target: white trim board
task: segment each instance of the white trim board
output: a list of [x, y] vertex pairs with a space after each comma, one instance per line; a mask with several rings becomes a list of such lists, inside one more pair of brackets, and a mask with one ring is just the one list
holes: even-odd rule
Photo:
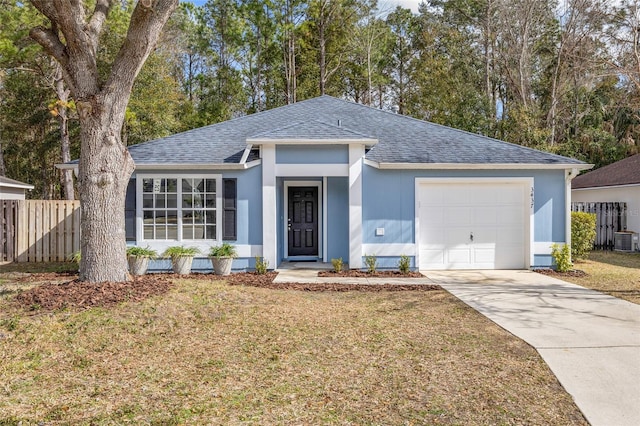
[[550, 169], [563, 170], [570, 169], [585, 170], [593, 168], [593, 164], [549, 164], [527, 163], [433, 163], [388, 163], [365, 159], [365, 164], [380, 169], [424, 170], [436, 169], [437, 170], [541, 170]]
[[285, 164], [279, 163], [275, 165], [276, 176], [281, 177], [332, 177], [347, 177], [349, 174], [349, 168], [347, 164], [336, 164], [332, 163], [328, 164]]
[[[318, 243], [318, 250], [317, 257], [322, 258], [325, 262], [324, 249], [326, 246], [326, 236], [324, 224], [324, 213], [326, 210], [326, 197], [323, 196], [324, 194], [323, 186], [321, 181], [310, 181], [284, 180], [283, 209], [283, 252], [285, 260], [289, 258], [288, 253], [288, 191], [290, 187], [316, 187], [318, 196], [317, 211], [316, 215], [318, 224], [318, 237], [320, 237]], [[305, 258], [314, 257], [316, 256], [311, 255], [309, 256], [301, 256]]]
[[535, 242], [533, 243], [534, 253], [536, 255], [551, 255], [552, 248], [551, 248], [553, 244], [557, 244], [561, 247], [565, 245], [565, 243], [563, 242]]

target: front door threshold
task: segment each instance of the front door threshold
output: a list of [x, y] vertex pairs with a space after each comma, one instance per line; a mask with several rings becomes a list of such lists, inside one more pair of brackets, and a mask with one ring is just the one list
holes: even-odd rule
[[290, 256], [282, 261], [287, 262], [321, 262], [322, 260], [320, 257], [316, 256]]

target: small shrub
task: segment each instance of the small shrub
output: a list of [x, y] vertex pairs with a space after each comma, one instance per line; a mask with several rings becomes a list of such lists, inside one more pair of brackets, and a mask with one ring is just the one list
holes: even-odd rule
[[410, 260], [409, 256], [403, 255], [401, 255], [399, 260], [398, 263], [398, 268], [401, 273], [405, 275], [409, 273], [410, 269]]
[[268, 268], [269, 264], [268, 260], [265, 260], [264, 257], [256, 256], [255, 259], [255, 269], [257, 274], [262, 275], [267, 273]]
[[199, 248], [193, 247], [177, 246], [173, 246], [168, 248], [164, 251], [163, 256], [166, 257], [175, 258], [185, 256], [194, 256], [200, 253]]
[[343, 260], [341, 257], [336, 259], [332, 257], [331, 261], [333, 268], [336, 273], [338, 273], [342, 272], [344, 265]]
[[551, 254], [556, 264], [557, 271], [561, 272], [565, 272], [569, 271], [572, 267], [571, 258], [571, 250], [569, 245], [565, 244], [561, 246], [557, 244], [554, 244], [551, 246], [552, 250]]
[[224, 257], [235, 258], [238, 256], [236, 248], [232, 244], [225, 242], [219, 246], [211, 247], [209, 252], [209, 256], [219, 258]]
[[128, 256], [133, 256], [148, 257], [153, 258], [157, 257], [157, 252], [147, 246], [148, 247], [130, 246], [132, 247], [128, 247], [126, 252]]
[[578, 212], [571, 212], [571, 254], [574, 259], [584, 259], [592, 249], [596, 238], [596, 215], [592, 213]]
[[370, 273], [374, 273], [376, 272], [377, 264], [377, 257], [374, 255], [367, 255], [365, 254], [364, 258], [364, 262], [367, 267], [367, 271]]

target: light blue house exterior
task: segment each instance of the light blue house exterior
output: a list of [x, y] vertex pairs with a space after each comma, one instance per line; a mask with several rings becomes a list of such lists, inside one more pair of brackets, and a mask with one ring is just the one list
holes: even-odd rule
[[[381, 268], [395, 268], [401, 255], [410, 256], [413, 269], [522, 269], [551, 266], [550, 245], [570, 242], [570, 180], [589, 165], [578, 161], [337, 99], [324, 96], [129, 147], [136, 166], [127, 197], [127, 236], [129, 243], [161, 250], [172, 245], [198, 246], [204, 255], [194, 263], [194, 270], [211, 268], [205, 256], [210, 247], [228, 241], [236, 246], [241, 256], [233, 262], [235, 271], [254, 268], [256, 255], [264, 258], [273, 269], [288, 261], [328, 261], [340, 257], [353, 269], [362, 268], [365, 255], [375, 255]], [[168, 263], [158, 262], [154, 267], [169, 269]]]

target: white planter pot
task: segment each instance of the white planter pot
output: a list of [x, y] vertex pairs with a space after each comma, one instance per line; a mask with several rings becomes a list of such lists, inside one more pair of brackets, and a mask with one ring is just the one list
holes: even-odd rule
[[147, 271], [149, 262], [149, 256], [128, 256], [128, 264], [130, 273], [137, 276], [141, 275], [145, 275]]
[[222, 275], [222, 276], [230, 274], [233, 261], [233, 257], [210, 257], [214, 270], [214, 274], [218, 275]]
[[172, 265], [174, 273], [181, 275], [187, 275], [191, 273], [191, 269], [193, 260], [193, 256], [180, 256], [176, 257], [172, 257]]

